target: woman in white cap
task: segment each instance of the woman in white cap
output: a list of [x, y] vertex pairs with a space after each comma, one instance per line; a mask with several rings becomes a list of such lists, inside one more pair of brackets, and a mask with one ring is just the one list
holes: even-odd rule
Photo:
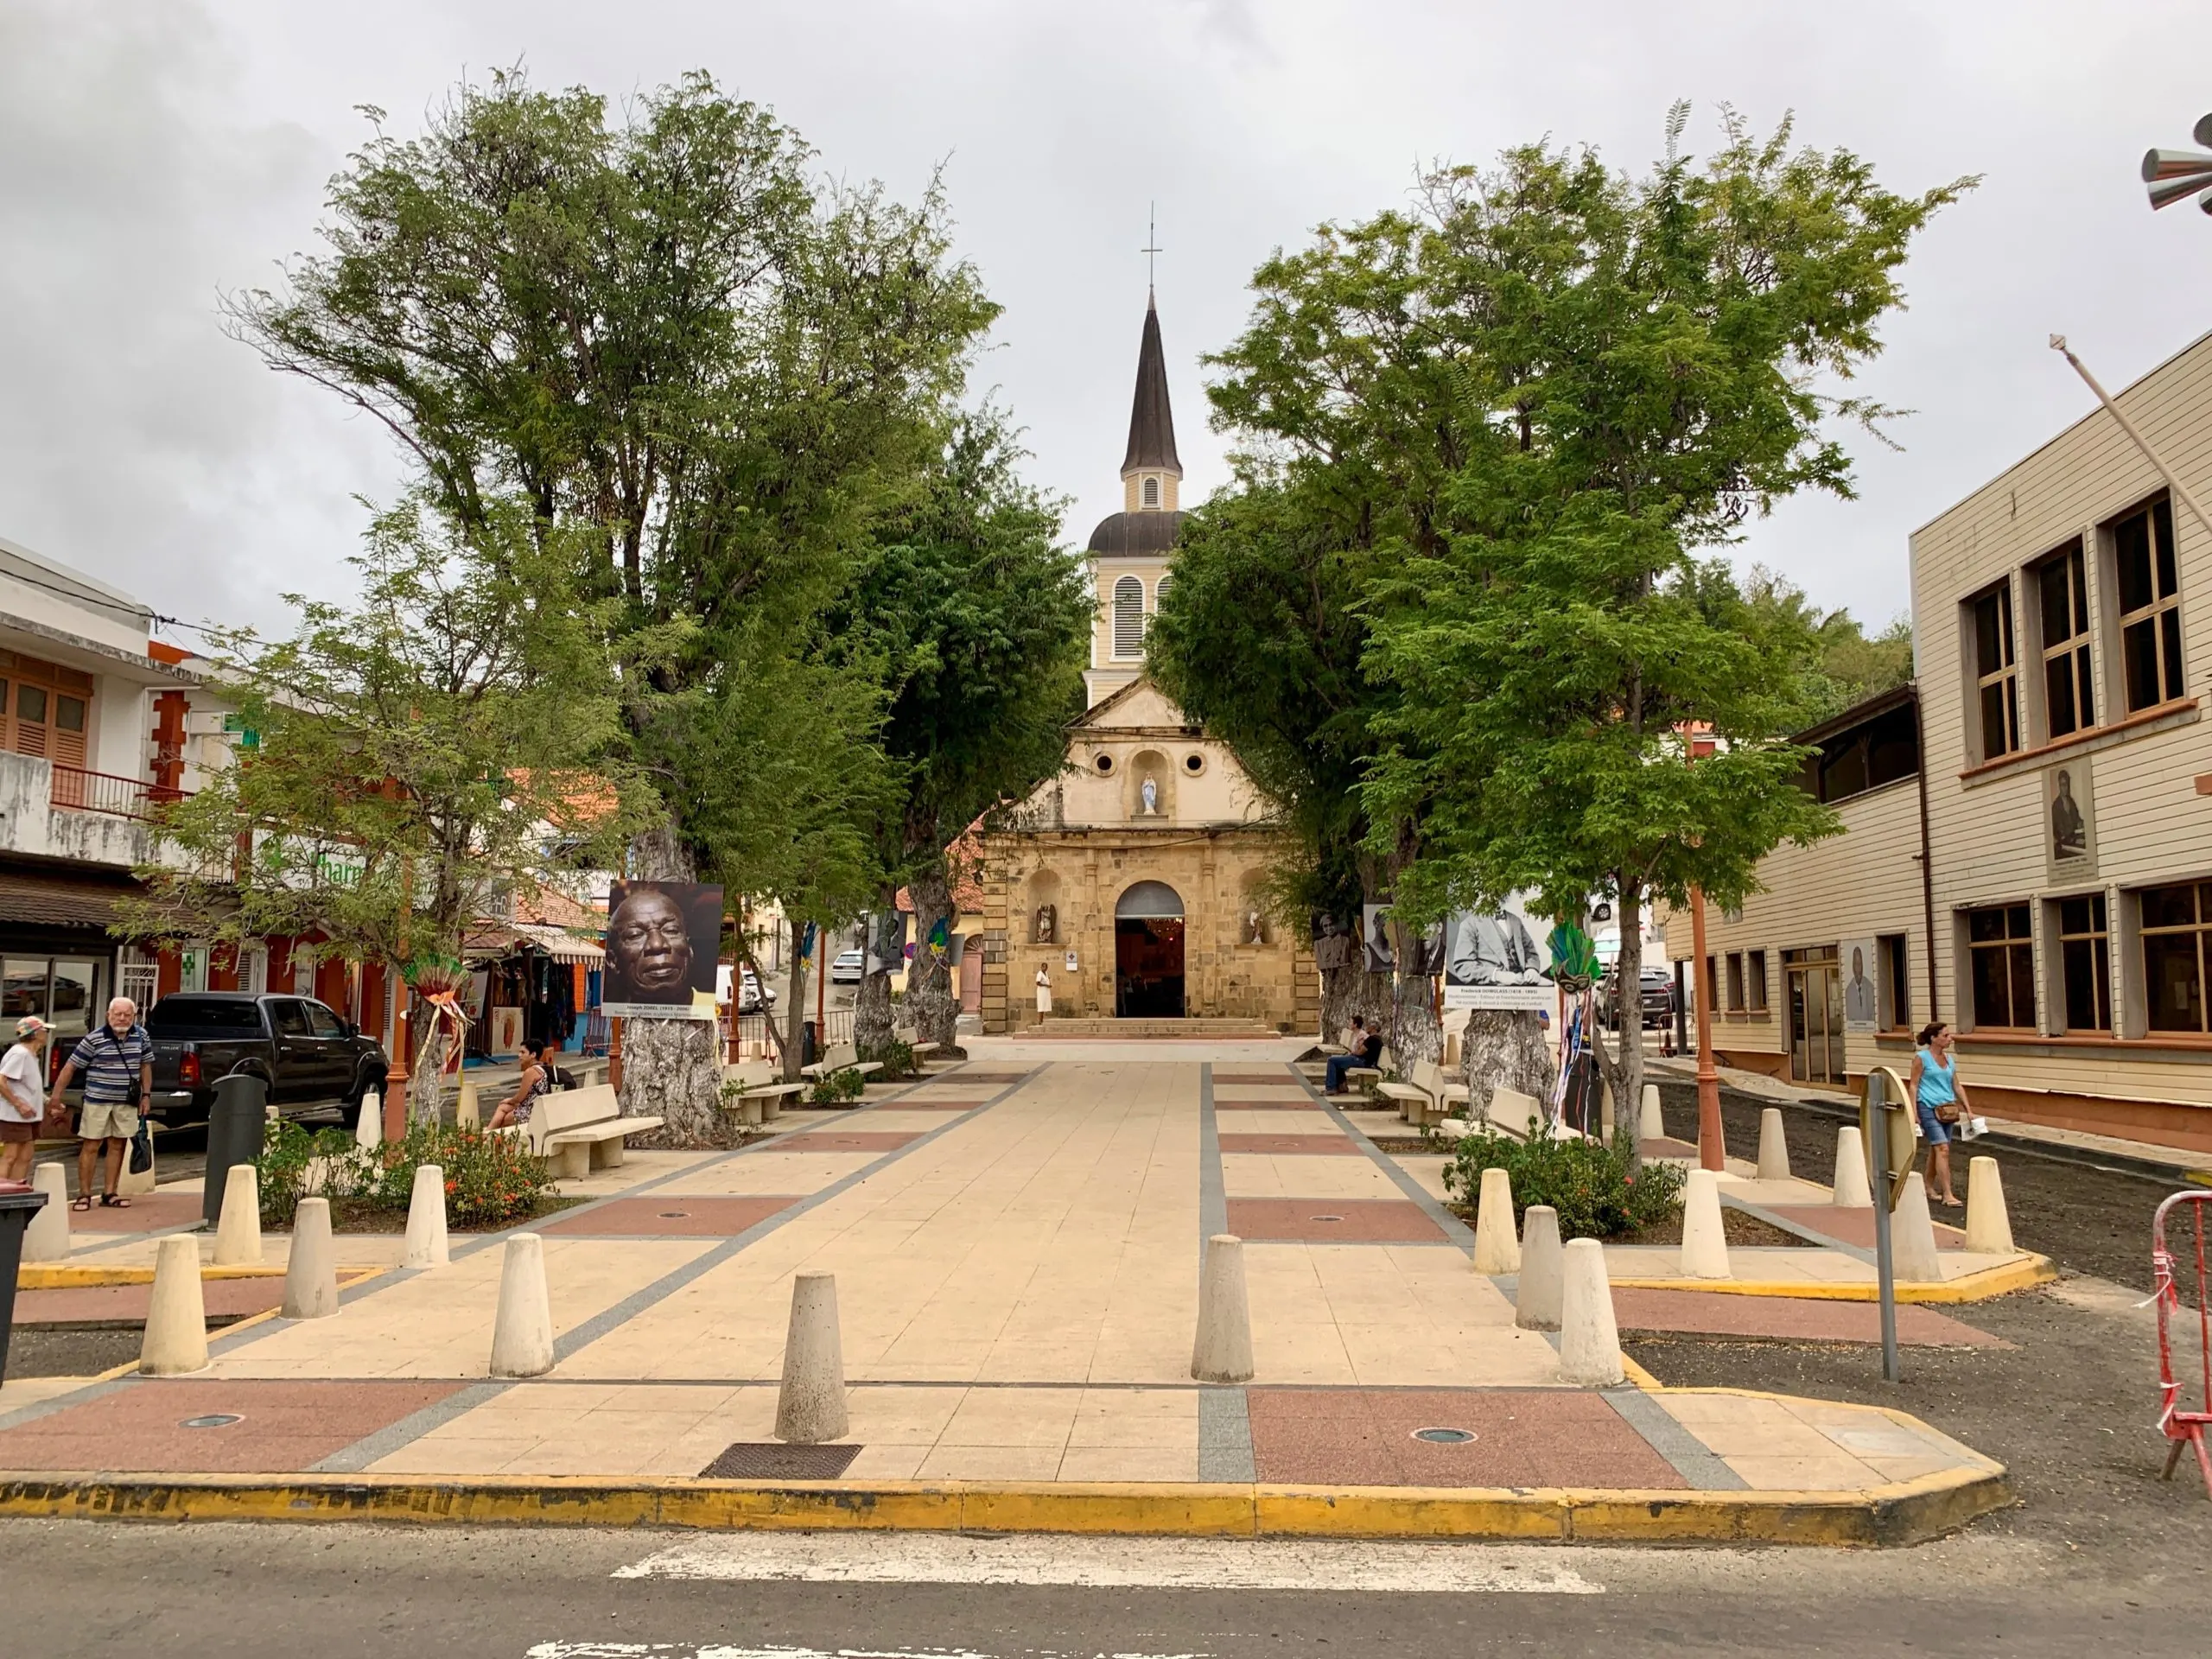
[[36, 1015], [27, 1015], [15, 1024], [15, 1040], [0, 1058], [0, 1182], [28, 1183], [35, 1155], [35, 1145], [45, 1109], [43, 1054], [50, 1027]]

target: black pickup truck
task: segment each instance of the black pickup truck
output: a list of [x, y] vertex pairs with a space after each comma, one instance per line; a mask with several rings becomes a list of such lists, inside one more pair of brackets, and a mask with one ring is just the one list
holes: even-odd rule
[[217, 1079], [237, 1071], [257, 1075], [268, 1087], [271, 1102], [284, 1109], [330, 1102], [341, 1103], [348, 1125], [353, 1124], [365, 1091], [382, 1087], [389, 1065], [380, 1045], [314, 998], [242, 992], [182, 992], [157, 1001], [143, 1021], [155, 1046], [149, 1116], [165, 1125], [205, 1122], [210, 1114]]

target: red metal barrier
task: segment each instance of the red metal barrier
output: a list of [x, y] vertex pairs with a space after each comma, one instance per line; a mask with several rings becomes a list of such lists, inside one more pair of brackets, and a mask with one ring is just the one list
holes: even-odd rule
[[[2161, 1431], [2171, 1443], [2162, 1478], [2171, 1478], [2185, 1445], [2193, 1448], [2206, 1485], [2208, 1498], [2212, 1498], [2212, 1454], [2208, 1454], [2206, 1433], [2212, 1422], [2212, 1311], [2207, 1305], [2207, 1218], [2212, 1192], [2178, 1192], [2162, 1203], [2154, 1215], [2152, 1243], [2153, 1300], [2157, 1306], [2162, 1390]], [[2173, 1315], [2183, 1308], [2175, 1277], [2175, 1256], [2167, 1242], [2168, 1215], [2178, 1205], [2190, 1206], [2194, 1231], [2195, 1307], [2198, 1325], [2200, 1409], [2181, 1408], [2182, 1385], [2175, 1376], [2171, 1325]]]

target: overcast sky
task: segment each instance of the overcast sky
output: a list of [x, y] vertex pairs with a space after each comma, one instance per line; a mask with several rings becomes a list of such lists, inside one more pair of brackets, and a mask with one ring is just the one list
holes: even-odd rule
[[620, 96], [701, 67], [798, 128], [831, 171], [912, 194], [944, 162], [963, 252], [1006, 310], [983, 373], [1027, 429], [1038, 481], [1071, 498], [1070, 540], [1120, 505], [1117, 477], [1144, 298], [1146, 212], [1158, 202], [1160, 300], [1189, 501], [1223, 482], [1222, 443], [1206, 429], [1200, 357], [1238, 332], [1255, 264], [1320, 223], [1398, 205], [1425, 161], [1487, 161], [1503, 145], [1548, 135], [1638, 169], [1657, 152], [1669, 103], [1694, 100], [1689, 143], [1709, 145], [1722, 101], [1764, 127], [1794, 109], [1803, 142], [1856, 148], [1900, 191], [1980, 172], [1985, 185], [1936, 222], [1905, 273], [1910, 303], [1860, 391], [1918, 412], [1896, 429], [1904, 454], [1861, 446], [1859, 501], [1802, 500], [1751, 528], [1738, 551], [1878, 624], [1904, 607], [1908, 532], [2088, 410], [2090, 397], [2044, 340], [2063, 331], [2110, 386], [2130, 381], [2212, 326], [2212, 225], [2190, 204], [2151, 214], [2134, 171], [2145, 147], [2181, 145], [2212, 98], [2212, 8], [2201, 0], [1810, 6], [1595, 0], [1543, 8], [1488, 0], [1117, 0], [1110, 5], [987, 0], [582, 3], [581, 0], [389, 0], [346, 10], [258, 0], [0, 0], [0, 533], [131, 590], [174, 615], [281, 624], [280, 590], [336, 595], [365, 516], [354, 495], [388, 496], [399, 474], [387, 441], [317, 390], [271, 375], [217, 328], [218, 293], [270, 280], [282, 257], [313, 245], [326, 181], [367, 130], [354, 106], [380, 105], [404, 132], [456, 78], [523, 60], [542, 86], [582, 84]]

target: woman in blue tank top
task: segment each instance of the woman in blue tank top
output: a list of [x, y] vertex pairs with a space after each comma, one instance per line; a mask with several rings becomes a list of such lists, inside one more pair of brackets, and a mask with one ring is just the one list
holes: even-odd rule
[[1949, 1143], [1962, 1116], [1968, 1109], [1964, 1086], [1957, 1078], [1954, 1033], [1947, 1024], [1936, 1022], [1920, 1031], [1909, 1084], [1922, 1135], [1930, 1149], [1931, 1177], [1929, 1198], [1953, 1208], [1961, 1204], [1953, 1190]]

